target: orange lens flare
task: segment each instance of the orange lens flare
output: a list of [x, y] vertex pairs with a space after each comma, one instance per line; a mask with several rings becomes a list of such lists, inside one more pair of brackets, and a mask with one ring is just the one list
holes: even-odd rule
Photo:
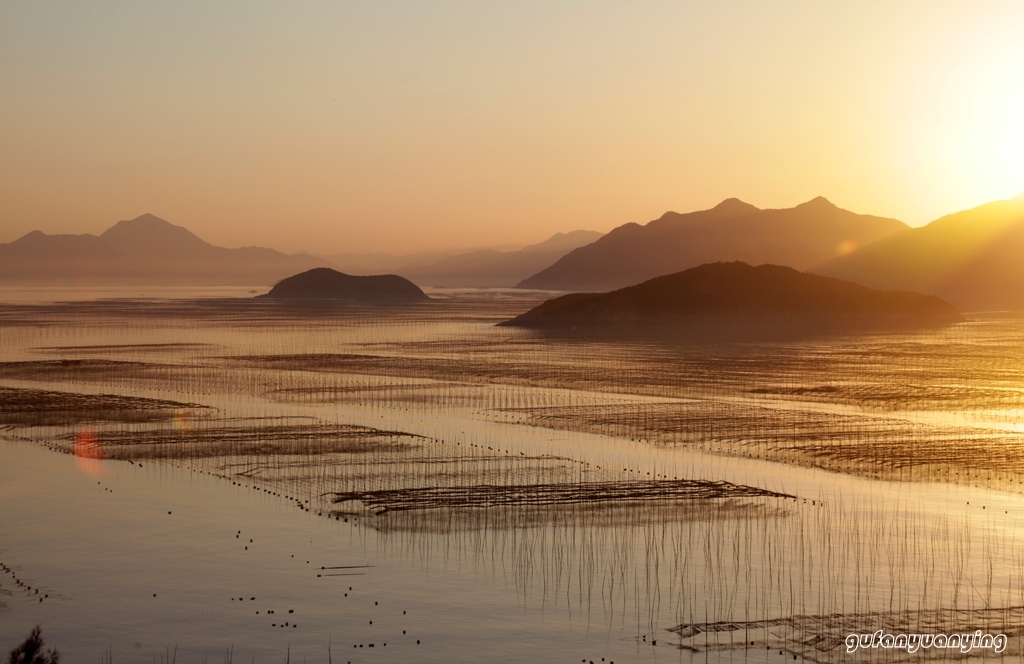
[[99, 475], [102, 471], [102, 460], [104, 456], [102, 443], [96, 434], [91, 431], [83, 431], [76, 433], [73, 445], [73, 453], [77, 468], [90, 475]]
[[851, 253], [855, 251], [858, 247], [857, 241], [851, 240], [845, 240], [838, 245], [836, 250], [838, 255], [843, 256]]

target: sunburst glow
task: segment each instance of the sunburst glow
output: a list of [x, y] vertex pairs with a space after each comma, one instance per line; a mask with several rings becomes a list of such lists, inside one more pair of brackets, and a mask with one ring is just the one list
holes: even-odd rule
[[1024, 40], [1016, 34], [995, 34], [990, 31], [979, 37], [974, 45], [963, 50], [955, 60], [942, 65], [944, 71], [934, 77], [932, 93], [917, 101], [923, 105], [919, 117], [926, 118], [917, 129], [920, 151], [930, 162], [925, 166], [943, 171], [944, 179], [950, 186], [979, 201], [1014, 196], [1024, 191], [1024, 60]]

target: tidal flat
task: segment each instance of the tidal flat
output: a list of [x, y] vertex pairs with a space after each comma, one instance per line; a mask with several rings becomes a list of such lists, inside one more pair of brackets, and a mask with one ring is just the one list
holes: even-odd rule
[[976, 314], [964, 323], [933, 331], [714, 344], [674, 343], [670, 340], [560, 337], [496, 325], [540, 302], [533, 292], [467, 291], [434, 292], [435, 301], [412, 306], [313, 308], [234, 298], [81, 299], [46, 303], [8, 296], [0, 311], [0, 645], [10, 651], [36, 624], [69, 661], [646, 662], [916, 661], [924, 655], [885, 650], [845, 652], [846, 635], [880, 629], [953, 633], [980, 630], [1008, 635], [1004, 652], [976, 649], [962, 657], [1019, 659], [1024, 651], [1024, 452], [1024, 319]]

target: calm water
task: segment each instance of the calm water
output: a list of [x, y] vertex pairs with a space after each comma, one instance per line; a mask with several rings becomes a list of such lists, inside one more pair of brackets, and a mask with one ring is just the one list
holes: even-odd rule
[[[1018, 442], [1023, 326], [1015, 320], [987, 319], [949, 330], [918, 335], [707, 348], [540, 338], [492, 325], [532, 305], [530, 294], [455, 292], [428, 308], [305, 312], [219, 300], [230, 293], [172, 293], [207, 299], [94, 300], [87, 297], [34, 297], [9, 293], [0, 309], [0, 389], [6, 389], [0, 443], [0, 564], [0, 646], [12, 648], [36, 623], [69, 660], [159, 661], [177, 646], [178, 660], [301, 661], [348, 661], [742, 661], [843, 660], [842, 648], [807, 645], [824, 632], [814, 615], [856, 616], [828, 633], [906, 619], [959, 630], [964, 620], [1015, 634], [1008, 656], [1020, 656], [1019, 621], [1010, 609], [1024, 605], [1024, 562]], [[337, 493], [440, 491], [442, 496], [512, 485], [513, 503], [375, 513], [357, 501], [333, 502]], [[728, 483], [716, 499], [601, 501], [600, 492], [623, 481], [651, 486], [677, 479]], [[538, 487], [595, 486], [571, 504], [526, 504]], [[676, 625], [721, 622], [740, 626], [688, 638], [666, 630]], [[729, 494], [738, 486], [782, 495]], [[44, 413], [23, 410], [25, 400], [45, 404]]]

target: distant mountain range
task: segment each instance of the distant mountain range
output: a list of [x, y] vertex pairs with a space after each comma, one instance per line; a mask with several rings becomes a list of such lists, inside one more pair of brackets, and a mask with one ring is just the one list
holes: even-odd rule
[[567, 252], [602, 236], [592, 230], [558, 233], [544, 242], [515, 251], [480, 250], [461, 254], [428, 253], [406, 256], [383, 254], [342, 254], [328, 257], [299, 254], [291, 255], [258, 246], [230, 249], [211, 245], [186, 229], [147, 213], [131, 220], [121, 221], [99, 235], [49, 235], [36, 230], [10, 243], [0, 244], [0, 283], [65, 284], [114, 284], [118, 283], [272, 285], [284, 278], [317, 267], [340, 267], [346, 272], [358, 275], [397, 273], [423, 286], [486, 287], [510, 287], [531, 274], [551, 264]]
[[36, 230], [13, 242], [0, 245], [0, 282], [69, 284], [88, 283], [192, 283], [246, 285], [272, 284], [285, 277], [311, 268], [330, 265], [323, 259], [308, 255], [288, 255], [268, 248], [250, 247], [230, 249], [210, 245], [186, 229], [149, 214], [145, 214], [132, 220], [120, 221], [100, 235], [48, 235]]
[[876, 288], [911, 290], [938, 295], [962, 308], [973, 310], [999, 308], [1024, 309], [1024, 194], [1013, 199], [994, 202], [940, 218], [922, 227], [902, 230], [845, 256], [837, 258], [813, 270], [818, 273], [850, 280]]
[[400, 268], [396, 272], [422, 286], [451, 287], [512, 287], [524, 279], [549, 266], [570, 251], [598, 240], [603, 234], [595, 231], [577, 230], [567, 233], [557, 233], [546, 241], [514, 251], [480, 250], [447, 257], [425, 265], [417, 265]]
[[752, 264], [771, 263], [807, 270], [822, 264], [838, 256], [907, 228], [898, 220], [854, 213], [841, 209], [821, 197], [789, 209], [761, 209], [736, 199], [727, 199], [712, 209], [684, 214], [669, 212], [645, 225], [630, 223], [616, 228], [595, 242], [571, 251], [549, 267], [520, 282], [517, 287], [556, 290], [607, 291], [639, 283], [652, 278], [681, 271], [702, 264], [723, 261], [744, 261]]
[[[268, 248], [250, 247], [231, 249], [211, 245], [187, 230], [149, 214], [119, 222], [100, 235], [48, 235], [37, 230], [0, 247], [0, 283], [70, 284], [103, 283], [272, 285], [281, 279], [317, 267], [336, 267], [353, 274], [396, 273], [422, 286], [535, 288], [552, 290], [609, 291], [707, 263], [741, 261], [753, 264], [770, 263], [848, 280], [873, 288], [915, 291], [940, 296], [964, 310], [1024, 308], [1024, 199], [1023, 195], [946, 216], [913, 230], [897, 220], [848, 212], [820, 197], [790, 209], [763, 209], [729, 198], [710, 210], [681, 214], [670, 212], [644, 226], [629, 222], [605, 235], [592, 231], [561, 232], [546, 241], [515, 251], [482, 250], [454, 255], [425, 254], [402, 257], [384, 254], [347, 254], [330, 259], [306, 254], [288, 255]], [[365, 270], [346, 269], [345, 263], [360, 263]]]
[[964, 320], [956, 310], [938, 297], [899, 291], [879, 291], [851, 282], [797, 271], [792, 268], [774, 265], [751, 266], [741, 262], [717, 263], [703, 265], [607, 293], [576, 293], [550, 300], [501, 325], [573, 332], [580, 334], [634, 333], [707, 334], [722, 332], [755, 337], [807, 332], [845, 332], [900, 329], [952, 324]]

